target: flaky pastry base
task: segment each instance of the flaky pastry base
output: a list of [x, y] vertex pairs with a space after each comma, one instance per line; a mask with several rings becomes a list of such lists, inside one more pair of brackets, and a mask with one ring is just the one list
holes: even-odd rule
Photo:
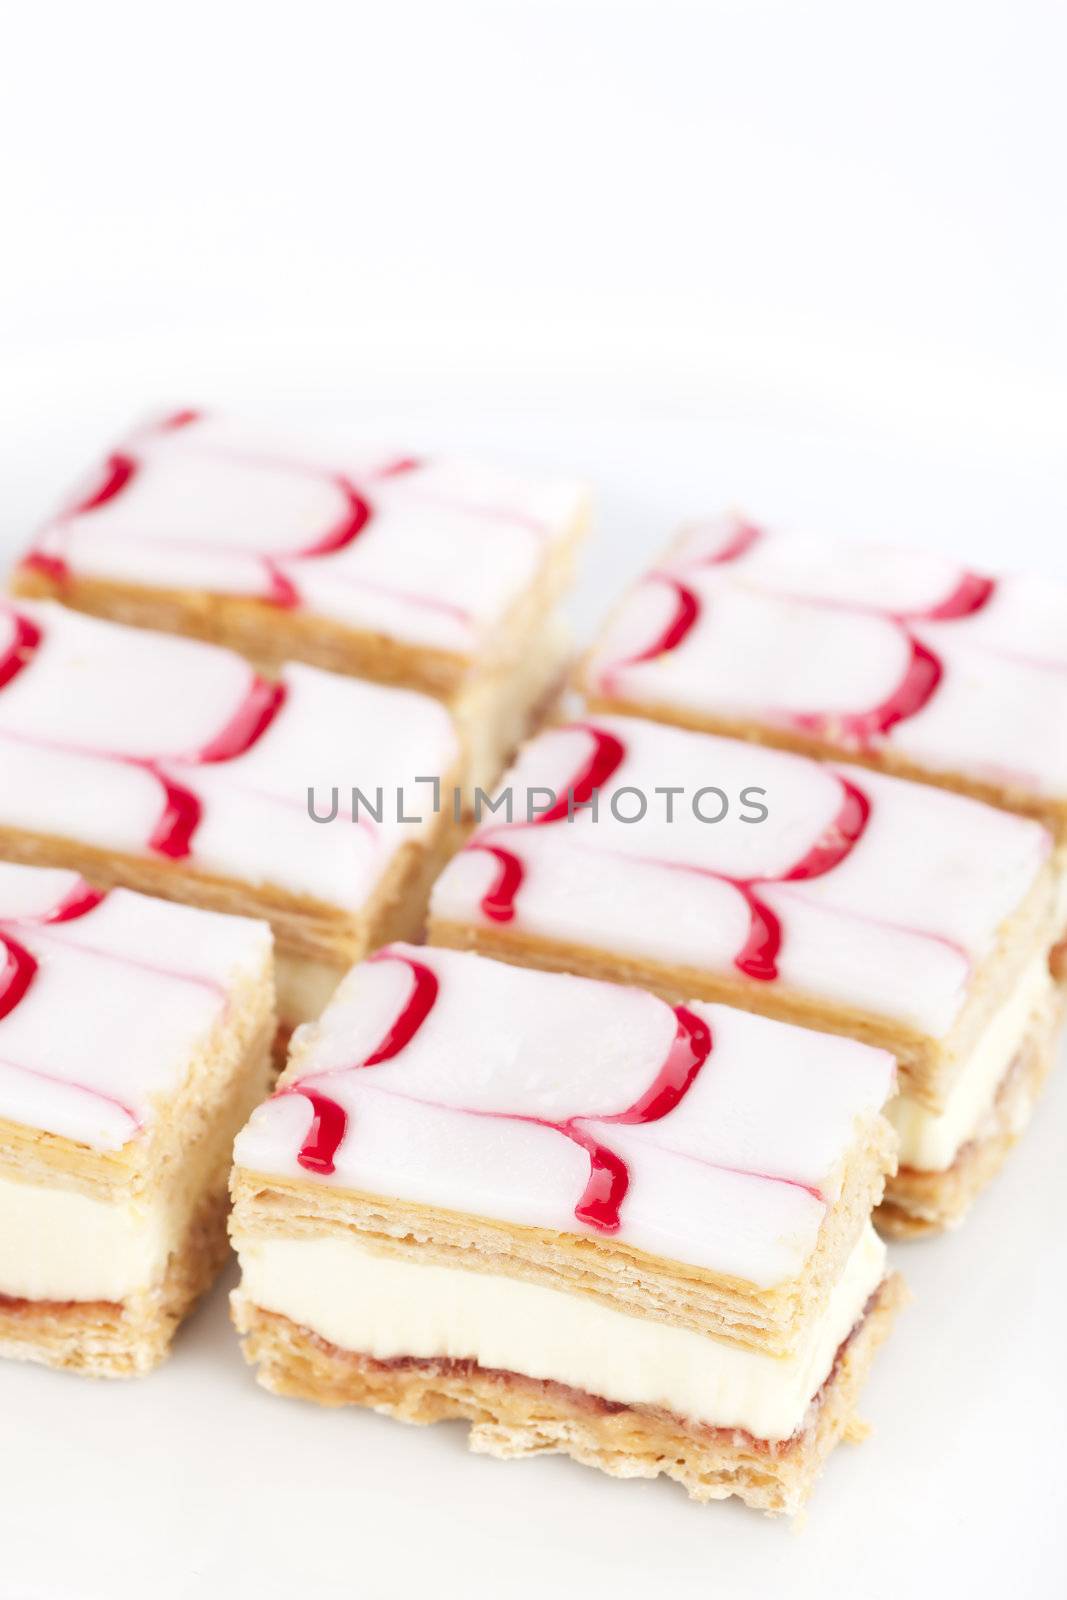
[[238, 1290], [230, 1300], [247, 1361], [258, 1367], [257, 1380], [270, 1391], [331, 1406], [357, 1404], [411, 1423], [426, 1424], [455, 1417], [470, 1422], [470, 1448], [503, 1459], [558, 1452], [619, 1478], [653, 1478], [662, 1474], [682, 1484], [692, 1499], [703, 1502], [736, 1495], [748, 1505], [770, 1513], [795, 1514], [803, 1505], [834, 1446], [843, 1438], [863, 1437], [855, 1406], [872, 1360], [906, 1294], [901, 1278], [890, 1274], [873, 1294], [861, 1320], [838, 1352], [832, 1372], [813, 1402], [803, 1429], [785, 1442], [758, 1441], [743, 1431], [695, 1425], [656, 1408], [620, 1405], [558, 1384], [479, 1367], [474, 1362], [412, 1359], [384, 1362], [334, 1346], [306, 1328], [246, 1301]]
[[880, 1233], [893, 1238], [919, 1237], [959, 1227], [981, 1192], [993, 1180], [1024, 1131], [1055, 1059], [1063, 1007], [1059, 1004], [1050, 1018], [1035, 1025], [1001, 1082], [994, 1103], [975, 1136], [960, 1149], [952, 1166], [944, 1171], [924, 1171], [904, 1166], [888, 1181], [884, 1200], [873, 1219]]
[[269, 984], [252, 1011], [227, 1018], [203, 1055], [193, 1062], [181, 1091], [159, 1113], [145, 1136], [132, 1140], [118, 1152], [99, 1152], [44, 1132], [0, 1122], [0, 1169], [7, 1177], [74, 1190], [102, 1202], [121, 1202], [137, 1195], [166, 1199], [176, 1237], [161, 1280], [119, 1301], [46, 1301], [0, 1296], [0, 1357], [26, 1360], [91, 1376], [126, 1377], [146, 1373], [166, 1358], [176, 1328], [227, 1261], [228, 1184], [234, 1138], [268, 1090], [272, 1073], [271, 1046], [275, 1029]]
[[158, 1286], [118, 1302], [63, 1302], [11, 1299], [0, 1295], [0, 1358], [19, 1359], [90, 1377], [124, 1378], [143, 1375], [165, 1361], [176, 1329], [200, 1297], [208, 1290], [228, 1259], [226, 1179], [223, 1173], [202, 1199], [185, 1234], [170, 1257], [164, 1279]]

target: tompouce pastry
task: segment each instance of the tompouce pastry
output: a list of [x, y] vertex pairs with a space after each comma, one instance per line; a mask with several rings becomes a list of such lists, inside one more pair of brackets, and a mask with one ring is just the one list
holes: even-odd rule
[[678, 538], [624, 599], [585, 665], [584, 684], [594, 709], [631, 712], [709, 732], [729, 734], [830, 757], [840, 756], [945, 787], [1039, 817], [1067, 840], [1067, 584], [1042, 577], [993, 577], [960, 568], [942, 556], [911, 550], [776, 535], [735, 516], [692, 527]]
[[[446, 709], [431, 697], [292, 664], [267, 681], [239, 655], [214, 646], [90, 618], [55, 604], [0, 600], [0, 857], [77, 869], [93, 882], [129, 887], [214, 909], [268, 918], [277, 936], [280, 1020], [286, 1028], [318, 1012], [349, 965], [376, 945], [420, 929], [429, 885], [450, 845], [455, 812], [446, 804], [435, 814], [430, 776], [454, 777], [459, 747]], [[351, 785], [358, 785], [380, 818], [359, 804], [353, 821]]]
[[546, 732], [526, 746], [500, 791], [501, 804], [441, 875], [431, 897], [431, 939], [522, 963], [646, 985], [676, 1002], [691, 996], [719, 1000], [881, 1045], [899, 1058], [902, 1094], [889, 1111], [902, 1136], [899, 1173], [888, 1186], [884, 1220], [904, 1232], [956, 1223], [1018, 1135], [1051, 1061], [1058, 1004], [1048, 965], [1058, 919], [1051, 836], [1041, 824], [962, 796], [866, 770], [636, 719], [600, 716]]
[[243, 1272], [232, 1310], [265, 1387], [329, 1404], [357, 1403], [415, 1422], [468, 1418], [473, 1448], [503, 1457], [558, 1451], [619, 1476], [671, 1476], [700, 1501], [734, 1495], [769, 1511], [796, 1511], [836, 1441], [854, 1431], [857, 1392], [903, 1292], [868, 1221], [896, 1145], [880, 1109], [893, 1086], [892, 1057], [857, 1043], [701, 1002], [673, 1007], [644, 991], [521, 969], [444, 949], [392, 945], [352, 971], [319, 1022], [300, 1029], [276, 1095], [257, 1110], [237, 1141], [232, 1232]]
[[226, 1257], [227, 1182], [234, 1134], [266, 1091], [274, 1026], [270, 931], [267, 924], [174, 905], [118, 889], [106, 893], [90, 888], [76, 873], [0, 863], [0, 1354], [103, 1377], [145, 1372], [164, 1358], [177, 1324], [218, 1272]]
[[427, 692], [447, 702], [466, 739], [470, 782], [491, 784], [563, 677], [567, 649], [553, 614], [588, 518], [587, 493], [575, 482], [514, 475], [489, 466], [347, 447], [339, 451], [285, 440], [226, 418], [184, 410], [136, 431], [105, 460], [83, 492], [48, 523], [15, 574], [14, 588], [23, 595], [56, 597], [75, 607], [119, 620], [184, 633], [237, 648], [269, 671], [290, 660]]

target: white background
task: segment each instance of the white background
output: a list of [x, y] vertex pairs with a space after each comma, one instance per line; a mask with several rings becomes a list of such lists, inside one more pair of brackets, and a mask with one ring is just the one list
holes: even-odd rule
[[[378, 0], [377, 5], [57, 4], [36, 0], [0, 36], [0, 546], [21, 540], [65, 483], [144, 406], [208, 403], [310, 422], [369, 424], [410, 448], [454, 445], [589, 475], [599, 491], [598, 532], [574, 615], [586, 629], [679, 517], [733, 502], [780, 523], [940, 544], [982, 563], [1067, 573], [1067, 243], [1063, 189], [1067, 13], [1059, 3], [725, 4]], [[96, 1386], [17, 1366], [0, 1369], [0, 1591], [5, 1599], [149, 1596], [682, 1596], [1061, 1596], [1067, 1583], [1064, 1126], [1067, 1085], [1062, 1072], [1021, 1150], [959, 1236], [894, 1252], [917, 1292], [869, 1386], [870, 1443], [838, 1451], [800, 1535], [732, 1506], [694, 1508], [673, 1485], [619, 1484], [555, 1459], [507, 1466], [466, 1455], [458, 1427], [416, 1432], [365, 1414], [321, 1412], [261, 1395], [241, 1364], [218, 1291], [185, 1333], [168, 1368], [138, 1385]]]

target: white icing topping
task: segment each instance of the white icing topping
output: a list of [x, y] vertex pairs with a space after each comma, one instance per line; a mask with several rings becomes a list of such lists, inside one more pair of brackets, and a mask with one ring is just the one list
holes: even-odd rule
[[178, 1088], [191, 1061], [223, 1016], [228, 998], [238, 985], [262, 979], [270, 961], [271, 937], [267, 924], [158, 901], [117, 888], [100, 898], [74, 873], [0, 864], [0, 1118], [50, 1132], [100, 1150], [118, 1149], [159, 1113], [161, 1103]]
[[571, 534], [583, 510], [585, 494], [576, 483], [526, 477], [466, 461], [406, 461], [401, 453], [348, 447], [337, 452], [277, 438], [224, 418], [198, 415], [180, 427], [163, 423], [144, 428], [122, 444], [74, 505], [48, 525], [37, 542], [37, 553], [63, 562], [76, 574], [142, 585], [261, 597], [279, 596], [350, 626], [466, 655], [472, 653], [539, 573], [551, 547]]
[[308, 1328], [339, 1347], [385, 1361], [404, 1357], [476, 1360], [481, 1366], [554, 1382], [622, 1404], [654, 1406], [707, 1426], [745, 1429], [758, 1439], [787, 1439], [803, 1426], [809, 1405], [830, 1373], [837, 1351], [860, 1319], [885, 1270], [886, 1249], [869, 1226], [851, 1254], [821, 1316], [808, 1325], [797, 1350], [786, 1358], [757, 1353], [697, 1333], [625, 1313], [581, 1295], [567, 1294], [540, 1284], [373, 1254], [350, 1237], [248, 1238], [238, 1241], [243, 1276], [241, 1292], [250, 1302]]
[[[598, 741], [617, 740], [623, 757], [600, 788], [597, 815], [579, 807], [573, 819], [509, 826], [492, 816], [447, 868], [434, 889], [430, 912], [438, 921], [480, 925], [744, 979], [769, 989], [773, 983], [915, 1026], [937, 1038], [948, 1031], [966, 999], [974, 967], [994, 946], [1000, 927], [1025, 898], [1051, 850], [1043, 826], [952, 793], [845, 766], [835, 768], [784, 752], [629, 718], [599, 715], [583, 724], [547, 731], [527, 745], [502, 785], [513, 791], [513, 817], [525, 818], [527, 796], [542, 788], [564, 796], [586, 768]], [[743, 888], [745, 884], [781, 933], [772, 973], [761, 979], [738, 966], [757, 923]], [[512, 899], [513, 917], [494, 921], [482, 903], [502, 875], [495, 848], [520, 863], [521, 882]], [[721, 822], [700, 822], [693, 811], [693, 795], [715, 784], [730, 802]], [[648, 798], [642, 820], [623, 824], [612, 812], [610, 797], [631, 786]], [[760, 789], [767, 819], [748, 822], [742, 791]], [[656, 787], [681, 786], [671, 821]], [[722, 805], [713, 795], [701, 803], [706, 815], [716, 816]], [[833, 858], [845, 824], [856, 837]], [[831, 851], [828, 871], [813, 860], [822, 845]], [[632, 816], [638, 803], [628, 797], [617, 809]], [[807, 861], [812, 874], [789, 879]]]
[[[320, 1022], [298, 1034], [299, 1089], [290, 1086], [259, 1109], [236, 1142], [237, 1164], [258, 1172], [319, 1181], [508, 1222], [580, 1233], [597, 1227], [575, 1216], [591, 1174], [590, 1144], [600, 1145], [625, 1168], [629, 1183], [619, 1201], [617, 1237], [640, 1249], [767, 1285], [801, 1272], [857, 1136], [857, 1119], [876, 1112], [893, 1086], [893, 1062], [888, 1053], [715, 1005], [694, 1005], [688, 1011], [711, 1031], [711, 1049], [659, 1120], [613, 1122], [660, 1084], [681, 1024], [673, 1009], [644, 991], [522, 969], [451, 950], [397, 945], [350, 972]], [[418, 971], [433, 1002], [407, 1043], [388, 1059], [365, 1066], [419, 995]], [[332, 1116], [339, 1138], [325, 1172], [300, 1163]], [[325, 1097], [336, 1111], [321, 1119], [309, 1094]]]
[[[154, 853], [208, 873], [280, 888], [352, 911], [365, 905], [401, 844], [425, 837], [435, 824], [429, 786], [415, 779], [449, 773], [457, 759], [457, 738], [445, 708], [428, 696], [339, 676], [294, 663], [283, 669], [279, 699], [238, 655], [211, 645], [99, 621], [51, 604], [0, 604], [0, 824], [128, 854]], [[260, 703], [265, 710], [261, 728], [234, 742], [237, 753], [220, 760], [211, 746]], [[362, 810], [358, 824], [349, 822], [353, 784], [372, 800], [383, 789], [382, 821]], [[339, 819], [329, 824], [313, 822], [308, 813], [307, 790], [316, 789], [316, 814], [329, 814], [332, 788], [339, 789]], [[197, 813], [183, 850], [174, 844], [191, 805]], [[185, 797], [177, 810], [168, 802], [167, 783]], [[40, 637], [20, 647], [20, 628]], [[170, 829], [169, 849], [157, 840]]]
[[[1014, 576], [989, 581], [930, 554], [823, 540], [779, 537], [726, 518], [688, 531], [629, 595], [591, 658], [587, 681], [594, 691], [644, 706], [812, 732], [810, 718], [819, 718], [819, 732], [846, 750], [888, 748], [932, 771], [1015, 785], [1040, 797], [1067, 798], [1067, 584]], [[861, 735], [843, 719], [881, 707], [906, 683], [914, 645], [933, 656], [939, 675], [931, 687], [922, 664], [910, 709], [890, 726]], [[683, 606], [677, 584], [692, 597], [696, 613], [675, 645], [645, 659]]]

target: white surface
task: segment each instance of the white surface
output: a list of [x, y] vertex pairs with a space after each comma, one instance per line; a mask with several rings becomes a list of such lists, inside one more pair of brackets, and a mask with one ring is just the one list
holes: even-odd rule
[[[892, 8], [744, 3], [309, 3], [296, 10], [192, 0], [177, 13], [108, 0], [23, 7], [0, 52], [4, 247], [0, 255], [0, 538], [18, 539], [144, 406], [201, 401], [309, 421], [351, 415], [406, 443], [460, 447], [592, 477], [600, 489], [599, 538], [575, 612], [588, 626], [679, 517], [738, 502], [783, 525], [929, 542], [973, 562], [1067, 572], [1067, 327], [1062, 76], [1067, 20], [1055, 4], [908, 0]], [[674, 1485], [617, 1483], [556, 1459], [506, 1465], [465, 1454], [459, 1427], [414, 1431], [369, 1415], [321, 1412], [261, 1394], [238, 1356], [220, 1287], [185, 1333], [168, 1368], [138, 1385], [100, 1387], [17, 1366], [0, 1367], [4, 1599], [339, 1596], [789, 1597], [1057, 1596], [1065, 1590], [1067, 1490], [1059, 1443], [1065, 1409], [1063, 1136], [1067, 1077], [1061, 1070], [1024, 1145], [959, 1236], [895, 1251], [917, 1294], [878, 1366], [864, 1408], [875, 1437], [836, 1454], [800, 1536], [733, 1506], [691, 1507]]]

